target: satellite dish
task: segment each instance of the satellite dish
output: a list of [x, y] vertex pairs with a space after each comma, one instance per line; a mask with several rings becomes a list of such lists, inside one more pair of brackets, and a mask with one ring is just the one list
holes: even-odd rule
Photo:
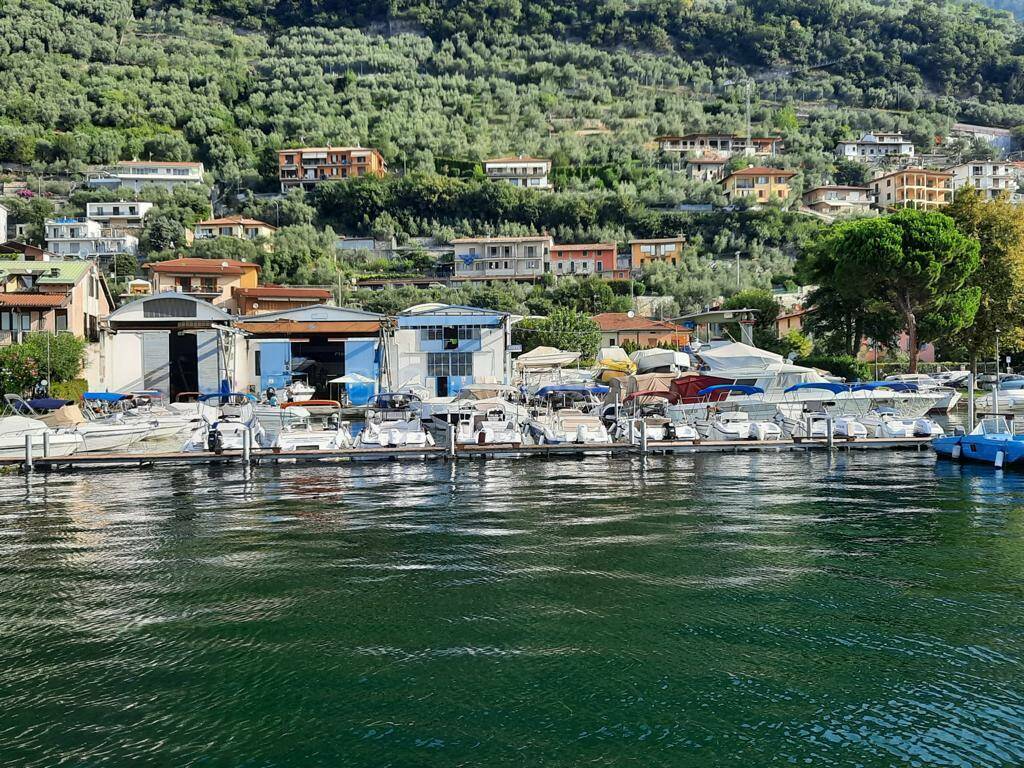
[[796, 352], [797, 351], [791, 351], [787, 356], [787, 360], [791, 363], [793, 363], [797, 357], [798, 356]]
[[627, 313], [627, 317], [631, 319], [635, 318], [637, 316], [636, 315], [635, 311], [631, 309]]
[[222, 261], [221, 264], [222, 268], [227, 268], [229, 265], [227, 261]]

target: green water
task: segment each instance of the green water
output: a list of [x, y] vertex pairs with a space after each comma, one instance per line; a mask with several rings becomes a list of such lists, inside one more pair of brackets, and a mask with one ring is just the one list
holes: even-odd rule
[[647, 462], [606, 459], [279, 468], [208, 468], [0, 478], [0, 764], [15, 766], [933, 766], [1014, 766], [1024, 764], [1024, 476], [939, 463], [928, 452], [839, 456], [797, 454], [655, 458]]

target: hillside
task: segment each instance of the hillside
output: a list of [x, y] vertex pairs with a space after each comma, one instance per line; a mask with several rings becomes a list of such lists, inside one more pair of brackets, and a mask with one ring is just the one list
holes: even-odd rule
[[[220, 181], [253, 186], [268, 185], [276, 148], [288, 142], [357, 142], [380, 147], [394, 168], [433, 169], [436, 158], [475, 158], [506, 151], [543, 152], [560, 164], [652, 159], [645, 144], [658, 133], [707, 128], [737, 129], [743, 125], [744, 78], [751, 75], [754, 127], [783, 131], [796, 161], [830, 148], [837, 138], [870, 127], [903, 129], [924, 146], [955, 118], [1010, 126], [1024, 123], [1024, 44], [1021, 27], [1008, 15], [977, 6], [855, 0], [739, 0], [732, 2], [557, 3], [552, 0], [439, 0], [430, 4], [395, 0], [389, 6], [367, 2], [191, 2], [186, 12], [122, 0], [8, 0], [0, 25], [0, 161], [26, 163], [41, 169], [74, 171], [127, 156], [204, 160]], [[798, 127], [794, 115], [799, 111], [809, 115]]]

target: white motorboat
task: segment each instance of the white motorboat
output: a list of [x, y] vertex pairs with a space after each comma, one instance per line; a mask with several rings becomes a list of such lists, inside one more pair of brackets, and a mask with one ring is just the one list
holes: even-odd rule
[[[854, 439], [868, 437], [868, 430], [855, 416], [832, 416], [820, 413], [807, 413], [805, 418], [793, 420], [786, 420], [782, 425], [783, 433], [795, 437], [827, 438], [828, 423], [831, 418], [833, 436], [845, 439]], [[808, 434], [808, 421], [810, 425], [810, 430]]]
[[540, 388], [537, 393], [537, 403], [528, 422], [528, 431], [536, 444], [610, 444], [612, 440], [598, 412], [601, 404], [596, 395], [606, 393], [608, 388], [582, 385], [553, 385]]
[[150, 441], [175, 437], [190, 431], [193, 427], [192, 419], [186, 416], [154, 405], [150, 394], [133, 395], [103, 392], [86, 392], [83, 396], [83, 402], [86, 406], [86, 415], [90, 421], [104, 423], [120, 423], [149, 429], [142, 440]]
[[1009, 414], [1024, 413], [1024, 376], [1010, 375], [1002, 375], [997, 387], [988, 393], [976, 399], [976, 406], [981, 412]]
[[[251, 435], [250, 448], [257, 448], [265, 444], [264, 432], [255, 416], [255, 396], [243, 393], [220, 393], [200, 396], [198, 403], [201, 420], [191, 434], [181, 450], [188, 452], [200, 452], [207, 451], [219, 453], [225, 450], [243, 450], [246, 432]], [[209, 406], [213, 406], [216, 415], [211, 418]]]
[[675, 421], [667, 415], [667, 407], [675, 398], [674, 393], [666, 390], [648, 390], [629, 393], [616, 411], [615, 404], [602, 408], [606, 424], [610, 419], [613, 425], [611, 431], [613, 438], [622, 439], [634, 444], [642, 442], [645, 434], [647, 442], [692, 442], [699, 439], [699, 434], [693, 426], [681, 421]]
[[286, 387], [285, 391], [290, 402], [304, 402], [312, 399], [316, 390], [307, 383], [300, 380], [295, 380]]
[[[734, 342], [720, 345], [701, 347], [696, 356], [702, 365], [701, 373], [737, 384], [754, 386], [763, 392], [756, 400], [788, 410], [787, 416], [798, 417], [804, 408], [800, 400], [821, 401], [820, 393], [797, 388], [801, 385], [833, 383], [815, 369], [791, 364], [779, 355], [744, 344]], [[897, 382], [870, 382], [845, 388], [830, 400], [826, 412], [835, 415], [859, 415], [876, 406], [893, 407], [904, 419], [923, 416], [941, 401], [945, 395], [919, 391], [915, 384]], [[729, 395], [728, 403], [741, 402], [750, 396], [738, 393]], [[700, 406], [692, 403], [679, 406], [683, 408]]]
[[63, 432], [51, 430], [45, 423], [37, 419], [16, 415], [0, 417], [0, 459], [23, 458], [26, 454], [26, 435], [33, 438], [32, 455], [37, 458], [45, 456], [58, 457], [71, 455], [83, 447], [85, 441], [78, 432]]
[[879, 408], [871, 411], [860, 419], [861, 423], [865, 426], [870, 436], [878, 438], [943, 437], [945, 433], [941, 426], [932, 420], [925, 417], [913, 418], [901, 418], [891, 409]]
[[[336, 401], [319, 401], [305, 401], [314, 404], [311, 408], [287, 404], [282, 410], [293, 418], [288, 423], [283, 425], [274, 435], [270, 442], [272, 448], [286, 451], [293, 450], [332, 450], [345, 449], [353, 447], [350, 423], [340, 419], [341, 405]], [[329, 409], [329, 404], [333, 404], [333, 409]]]
[[[747, 385], [729, 384], [719, 384], [707, 387], [699, 391], [697, 395], [708, 398], [705, 407], [704, 418], [697, 421], [697, 430], [709, 440], [778, 440], [782, 438], [782, 430], [774, 418], [778, 411], [778, 406], [765, 404], [763, 400], [759, 400], [754, 396], [765, 395], [759, 388]], [[721, 397], [736, 393], [748, 398], [746, 402], [725, 407], [720, 407]], [[766, 418], [770, 413], [773, 418]]]
[[461, 408], [457, 414], [457, 422], [455, 426], [454, 438], [457, 445], [477, 445], [481, 446], [502, 445], [520, 446], [524, 441], [524, 432], [520, 422], [505, 409], [499, 406], [481, 408], [483, 401]]
[[938, 395], [940, 399], [931, 407], [930, 412], [947, 413], [953, 410], [962, 398], [961, 393], [951, 386], [943, 384], [936, 379], [926, 374], [907, 374], [890, 375], [885, 377], [885, 382], [897, 382], [915, 384], [920, 392], [929, 394]]
[[4, 395], [14, 413], [38, 419], [57, 433], [76, 433], [82, 437], [82, 445], [77, 452], [124, 452], [147, 436], [150, 430], [149, 425], [126, 423], [123, 419], [95, 420], [87, 419], [80, 408], [72, 402], [53, 398], [40, 398], [25, 400], [16, 395]]
[[436, 444], [433, 437], [425, 430], [420, 419], [420, 399], [410, 393], [385, 392], [377, 395], [366, 412], [365, 423], [354, 443], [354, 448], [422, 448], [431, 447]]

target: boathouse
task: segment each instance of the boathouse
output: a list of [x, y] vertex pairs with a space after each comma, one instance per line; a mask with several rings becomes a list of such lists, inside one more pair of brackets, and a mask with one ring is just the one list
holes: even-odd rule
[[394, 373], [394, 386], [400, 389], [411, 386], [420, 386], [431, 396], [444, 397], [456, 395], [465, 385], [473, 383], [509, 383], [510, 360], [509, 353], [511, 326], [510, 317], [507, 313], [465, 306], [437, 304], [423, 304], [409, 308], [397, 316], [397, 329], [394, 334], [393, 350], [388, 354]]
[[232, 316], [207, 301], [177, 292], [165, 292], [129, 302], [108, 315], [100, 324], [100, 341], [98, 370], [100, 381], [89, 381], [92, 389], [120, 392], [155, 390], [171, 400], [186, 392], [215, 392], [223, 386], [236, 388], [239, 378], [239, 367], [245, 364], [240, 335], [232, 326]]
[[351, 374], [357, 374], [375, 383], [346, 384], [347, 399], [354, 405], [364, 404], [371, 398], [381, 373], [381, 328], [383, 316], [369, 312], [323, 305], [315, 305], [239, 318], [234, 327], [245, 334], [245, 343], [248, 377], [246, 383], [264, 391], [270, 386], [281, 390], [296, 379], [305, 382], [316, 389], [315, 397], [334, 399], [338, 393], [337, 385], [332, 385], [332, 380]]

